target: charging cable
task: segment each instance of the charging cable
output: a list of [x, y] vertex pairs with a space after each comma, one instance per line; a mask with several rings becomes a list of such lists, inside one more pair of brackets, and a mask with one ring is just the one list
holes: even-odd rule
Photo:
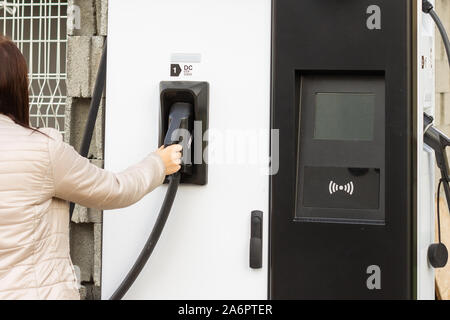
[[[132, 285], [146, 264], [152, 253], [159, 239], [169, 215], [180, 183], [180, 171], [168, 177], [169, 183], [168, 189], [158, 216], [150, 235], [145, 245], [133, 266], [130, 270], [125, 278], [111, 297], [110, 300], [120, 300], [126, 293]], [[166, 147], [180, 142], [180, 140], [175, 138], [177, 129], [191, 129], [190, 125], [193, 120], [193, 108], [190, 103], [182, 102], [175, 102], [171, 107], [169, 117], [169, 127], [165, 136], [164, 143]], [[188, 152], [189, 148], [185, 145], [182, 152]], [[185, 140], [182, 144], [186, 144]]]
[[434, 21], [441, 35], [445, 48], [448, 60], [450, 66], [450, 41], [447, 33], [443, 24], [441, 20], [435, 11], [433, 5], [427, 0], [423, 0], [422, 7], [422, 11], [427, 14], [431, 14], [430, 15]]
[[441, 178], [438, 185], [437, 196], [437, 211], [438, 233], [438, 243], [431, 244], [428, 249], [427, 253], [430, 264], [435, 268], [442, 268], [446, 266], [448, 259], [448, 251], [446, 247], [441, 240], [441, 233], [440, 210], [440, 191], [441, 185], [448, 182]]
[[180, 173], [178, 172], [168, 177], [169, 183], [168, 189], [158, 216], [150, 235], [135, 263], [119, 286], [110, 298], [109, 300], [120, 300], [126, 293], [132, 285], [146, 264], [152, 253], [159, 239], [171, 210], [178, 188], [180, 181]]
[[[171, 210], [180, 182], [180, 171], [168, 177], [169, 182], [166, 194], [161, 208], [150, 235], [136, 261], [124, 279], [109, 300], [120, 300], [126, 293], [132, 285], [146, 264], [152, 253], [160, 237]], [[86, 125], [80, 150], [80, 155], [84, 157], [88, 156], [90, 146], [100, 105], [101, 99], [105, 90], [106, 78], [107, 56], [107, 43], [106, 40], [104, 46], [95, 84]], [[175, 103], [172, 107], [170, 116], [171, 120], [170, 126], [164, 141], [165, 147], [178, 142], [171, 139], [174, 131], [180, 127], [186, 127], [186, 129], [191, 129], [185, 125], [192, 118], [193, 114], [192, 107], [186, 103]], [[69, 211], [71, 220], [74, 210], [75, 204], [71, 202]]]
[[[80, 155], [87, 158], [94, 130], [97, 117], [100, 105], [101, 99], [105, 90], [106, 80], [107, 54], [107, 39], [105, 41], [95, 83], [87, 120], [83, 135], [80, 151]], [[69, 211], [70, 219], [71, 221], [75, 205], [75, 204], [71, 202], [69, 206]]]

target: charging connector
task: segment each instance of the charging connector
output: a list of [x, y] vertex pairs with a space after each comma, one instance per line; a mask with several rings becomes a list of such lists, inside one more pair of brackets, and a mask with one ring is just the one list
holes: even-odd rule
[[425, 113], [424, 114], [423, 122], [424, 130], [424, 143], [433, 149], [435, 154], [437, 165], [440, 170], [441, 174], [437, 192], [437, 211], [438, 233], [438, 238], [439, 242], [430, 245], [427, 253], [430, 264], [435, 268], [442, 268], [447, 264], [448, 258], [448, 250], [441, 240], [440, 206], [440, 187], [443, 186], [447, 204], [450, 211], [450, 189], [449, 185], [450, 177], [450, 171], [446, 149], [450, 144], [450, 139], [443, 133], [433, 126], [433, 118]]
[[423, 0], [422, 5], [422, 11], [425, 13], [429, 13], [432, 9], [433, 11], [433, 5], [427, 0]]
[[192, 175], [192, 134], [194, 126], [194, 115], [193, 106], [191, 103], [183, 102], [176, 102], [171, 106], [168, 121], [169, 128], [164, 139], [164, 145], [167, 146], [174, 144], [181, 144], [183, 148], [182, 154], [183, 152], [182, 163], [180, 173], [186, 175]]

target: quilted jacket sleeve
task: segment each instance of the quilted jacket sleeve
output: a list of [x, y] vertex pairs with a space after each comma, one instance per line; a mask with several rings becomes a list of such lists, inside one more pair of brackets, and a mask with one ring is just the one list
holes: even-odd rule
[[114, 173], [97, 167], [89, 162], [89, 160], [81, 156], [75, 151], [73, 147], [62, 141], [62, 136], [57, 130], [47, 130], [45, 131], [50, 137], [48, 146], [53, 176], [54, 192], [55, 197], [70, 201], [90, 208], [107, 209], [122, 208], [133, 204], [139, 200], [145, 195], [163, 183], [165, 176], [165, 169], [162, 160], [157, 154], [153, 153], [149, 155], [140, 162], [119, 173]]

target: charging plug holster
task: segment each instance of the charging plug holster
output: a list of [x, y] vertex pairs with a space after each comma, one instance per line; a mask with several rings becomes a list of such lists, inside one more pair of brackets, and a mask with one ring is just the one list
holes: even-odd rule
[[[206, 185], [208, 178], [208, 167], [204, 157], [204, 153], [207, 147], [207, 132], [209, 125], [209, 85], [207, 82], [185, 81], [164, 81], [160, 83], [160, 108], [159, 145], [178, 143], [183, 144], [183, 160], [181, 172], [181, 184], [187, 184]], [[175, 141], [166, 138], [171, 122], [171, 112], [179, 111], [184, 112], [183, 108], [192, 108], [193, 118], [181, 117], [180, 129], [186, 129], [179, 132], [183, 133], [177, 138], [175, 134]], [[186, 136], [186, 132], [191, 132], [190, 137]]]

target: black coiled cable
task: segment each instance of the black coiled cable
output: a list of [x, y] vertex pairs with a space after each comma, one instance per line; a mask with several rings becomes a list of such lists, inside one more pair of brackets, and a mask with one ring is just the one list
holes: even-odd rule
[[117, 289], [110, 298], [109, 300], [120, 300], [132, 285], [146, 264], [154, 249], [159, 239], [171, 210], [178, 188], [180, 181], [180, 174], [178, 172], [168, 177], [169, 181], [168, 189], [158, 216], [150, 235], [145, 245], [135, 263]]
[[450, 43], [448, 35], [443, 24], [441, 20], [435, 11], [432, 4], [427, 0], [423, 0], [422, 9], [424, 13], [430, 14], [430, 15], [434, 21], [441, 35], [445, 48], [448, 60], [450, 66]]

